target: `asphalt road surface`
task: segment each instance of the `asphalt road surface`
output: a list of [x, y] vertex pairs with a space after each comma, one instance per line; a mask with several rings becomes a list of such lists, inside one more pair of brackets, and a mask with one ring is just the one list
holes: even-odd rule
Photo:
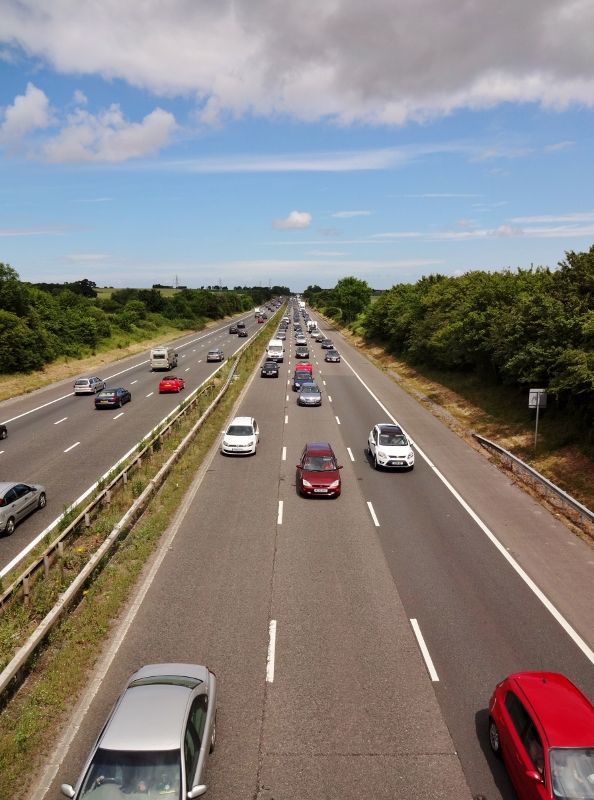
[[[61, 781], [75, 782], [90, 748], [128, 675], [142, 664], [157, 661], [190, 661], [206, 664], [217, 673], [219, 689], [217, 748], [208, 765], [209, 798], [378, 798], [514, 798], [503, 768], [489, 755], [485, 711], [494, 684], [510, 672], [527, 669], [561, 670], [594, 698], [593, 642], [594, 550], [582, 542], [336, 334], [331, 335], [343, 358], [341, 364], [325, 364], [319, 345], [311, 343], [315, 376], [324, 391], [322, 408], [298, 408], [288, 380], [294, 366], [290, 334], [280, 379], [261, 379], [257, 372], [238, 404], [237, 413], [257, 417], [262, 438], [255, 458], [228, 458], [213, 449], [147, 573], [140, 595], [119, 628], [119, 639], [109, 642], [85, 707], [75, 710], [55, 759], [34, 797], [57, 797]], [[343, 494], [336, 500], [300, 498], [295, 491], [295, 466], [305, 441], [330, 440], [342, 464]], [[399, 420], [415, 442], [416, 466], [412, 472], [374, 471], [363, 450], [372, 425], [392, 417]], [[271, 621], [274, 629], [274, 661], [270, 661]]]
[[[109, 387], [123, 386], [132, 392], [132, 401], [119, 409], [94, 410], [94, 395], [74, 396], [73, 378], [0, 404], [0, 420], [6, 423], [10, 434], [0, 444], [0, 474], [2, 479], [42, 484], [46, 488], [47, 507], [22, 521], [11, 538], [0, 534], [0, 571], [30, 542], [91, 486], [181, 402], [186, 395], [199, 385], [221, 365], [216, 362], [205, 362], [209, 348], [222, 347], [226, 359], [248, 340], [228, 333], [229, 323], [177, 340], [178, 366], [170, 371], [151, 371], [147, 352], [117, 362], [100, 374]], [[159, 394], [158, 385], [161, 378], [170, 373], [184, 378], [187, 387], [179, 394]], [[252, 315], [243, 315], [250, 336], [261, 329]]]

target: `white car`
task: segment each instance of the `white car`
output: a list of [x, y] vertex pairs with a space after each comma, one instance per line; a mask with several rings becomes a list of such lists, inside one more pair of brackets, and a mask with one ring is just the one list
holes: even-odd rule
[[373, 465], [375, 469], [382, 467], [413, 469], [415, 456], [410, 439], [398, 424], [389, 423], [376, 424], [369, 434], [368, 441], [368, 451], [373, 461]]
[[224, 433], [221, 444], [221, 453], [226, 455], [231, 454], [236, 454], [255, 455], [259, 439], [259, 429], [256, 420], [251, 417], [244, 416], [234, 418]]

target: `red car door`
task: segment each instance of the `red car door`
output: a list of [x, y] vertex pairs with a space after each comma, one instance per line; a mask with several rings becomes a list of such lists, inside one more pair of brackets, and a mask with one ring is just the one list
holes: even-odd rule
[[535, 724], [527, 710], [514, 692], [508, 691], [505, 698], [505, 706], [502, 710], [503, 724], [500, 731], [502, 755], [509, 775], [520, 800], [545, 800], [552, 797], [547, 787], [548, 779], [545, 769], [545, 755], [542, 741]]

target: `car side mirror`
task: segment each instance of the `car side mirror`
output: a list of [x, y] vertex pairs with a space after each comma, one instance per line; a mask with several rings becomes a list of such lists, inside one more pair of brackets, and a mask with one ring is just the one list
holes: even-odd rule
[[530, 780], [534, 781], [535, 783], [539, 783], [543, 784], [544, 782], [543, 777], [538, 770], [534, 769], [530, 769], [526, 771], [526, 777]]
[[206, 793], [207, 789], [207, 785], [202, 784], [193, 787], [187, 794], [188, 800], [192, 800]]
[[343, 469], [343, 465], [340, 465], [336, 468], [339, 470]]
[[71, 785], [67, 784], [62, 784], [60, 788], [62, 794], [67, 797], [69, 798], [73, 798], [75, 794], [74, 788]]
[[296, 465], [296, 469], [300, 470], [302, 469], [302, 465], [298, 464]]

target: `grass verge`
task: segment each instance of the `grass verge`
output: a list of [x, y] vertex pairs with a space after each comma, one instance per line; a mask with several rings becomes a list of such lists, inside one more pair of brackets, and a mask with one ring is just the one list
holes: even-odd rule
[[[10, 399], [39, 389], [52, 383], [86, 374], [101, 374], [106, 365], [112, 365], [114, 361], [131, 356], [175, 338], [176, 339], [193, 332], [192, 330], [181, 330], [171, 325], [162, 325], [147, 338], [147, 331], [140, 329], [128, 334], [112, 337], [101, 344], [96, 350], [81, 358], [73, 358], [65, 356], [47, 365], [41, 370], [30, 373], [13, 373], [0, 376], [0, 401]], [[223, 320], [209, 322], [205, 327], [209, 327]]]

